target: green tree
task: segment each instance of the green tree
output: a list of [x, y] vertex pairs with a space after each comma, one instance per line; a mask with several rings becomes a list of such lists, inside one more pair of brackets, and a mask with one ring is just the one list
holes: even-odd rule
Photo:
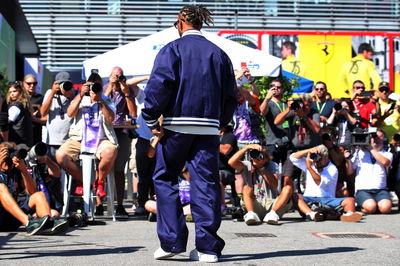
[[0, 74], [2, 78], [1, 80], [0, 78], [0, 95], [4, 95], [5, 96], [8, 90], [9, 82], [7, 75], [6, 68], [7, 67], [2, 67], [0, 70]]

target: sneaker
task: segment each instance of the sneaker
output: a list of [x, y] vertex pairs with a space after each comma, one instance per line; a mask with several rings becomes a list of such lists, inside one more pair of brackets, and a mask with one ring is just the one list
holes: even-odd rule
[[340, 220], [343, 222], [357, 222], [361, 220], [363, 215], [357, 212], [349, 212], [340, 216]]
[[326, 220], [325, 219], [325, 218], [323, 214], [324, 213], [316, 212], [314, 217], [314, 221], [317, 222]]
[[25, 228], [29, 236], [30, 235], [34, 235], [36, 234], [46, 227], [50, 220], [50, 216], [48, 215], [45, 216], [40, 218], [33, 218], [33, 217], [29, 215], [28, 218], [28, 223]]
[[61, 233], [66, 231], [69, 227], [69, 222], [65, 220], [53, 219], [55, 220], [50, 220], [50, 222], [48, 224], [50, 225], [49, 228], [42, 231], [43, 234], [47, 234], [52, 235]]
[[104, 182], [105, 184], [104, 180], [98, 180], [97, 183], [96, 196], [100, 197], [101, 198], [106, 196], [107, 195], [105, 191], [104, 190]]
[[135, 210], [135, 215], [144, 215], [146, 214], [146, 210], [142, 207], [138, 206]]
[[176, 253], [168, 252], [164, 251], [161, 247], [157, 249], [154, 253], [154, 257], [156, 260], [160, 260], [172, 257], [178, 254], [179, 254], [181, 253]]
[[148, 220], [150, 222], [156, 222], [157, 221], [157, 217], [155, 213], [149, 213]]
[[98, 216], [103, 216], [104, 214], [104, 208], [102, 204], [96, 206], [95, 215]]
[[266, 224], [277, 225], [279, 220], [279, 216], [277, 215], [275, 211], [270, 211], [270, 212], [266, 214], [263, 220], [263, 222], [268, 223]]
[[232, 220], [237, 221], [244, 221], [244, 212], [242, 208], [240, 207], [236, 207], [232, 212]]
[[247, 215], [244, 215], [244, 220], [247, 225], [254, 225], [260, 223], [260, 220], [258, 216], [255, 212], [251, 211], [250, 211], [245, 214]]
[[196, 249], [195, 249], [191, 251], [189, 256], [191, 260], [195, 261], [206, 262], [211, 263], [218, 262], [218, 257], [217, 255], [207, 254], [200, 252]]
[[129, 214], [128, 214], [123, 206], [124, 205], [118, 205], [115, 211], [115, 216], [122, 218], [128, 218], [129, 216]]

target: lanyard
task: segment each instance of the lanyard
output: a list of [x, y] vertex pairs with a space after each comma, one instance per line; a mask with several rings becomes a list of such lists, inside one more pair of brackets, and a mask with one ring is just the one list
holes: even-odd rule
[[316, 105], [319, 113], [321, 114], [325, 107], [326, 103], [325, 101], [321, 108], [320, 109], [319, 102], [316, 102]]
[[284, 103], [282, 103], [282, 108], [279, 103], [273, 100], [270, 101], [274, 102], [280, 111], [281, 112], [283, 112], [284, 108]]

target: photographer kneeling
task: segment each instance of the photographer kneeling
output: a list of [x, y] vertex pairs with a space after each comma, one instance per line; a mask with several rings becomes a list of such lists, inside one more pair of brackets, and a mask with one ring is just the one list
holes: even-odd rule
[[[17, 157], [21, 156], [14, 156], [15, 144], [6, 142], [0, 144], [0, 231], [15, 231], [20, 225], [25, 225], [26, 230], [29, 235], [34, 235], [47, 229], [50, 234], [59, 233], [68, 228], [68, 222], [50, 218], [50, 207], [43, 192], [37, 192], [35, 182], [29, 174], [23, 159]], [[17, 201], [19, 194], [25, 192], [28, 194], [23, 201]], [[35, 213], [37, 218], [32, 217]]]
[[[245, 185], [243, 191], [243, 200], [244, 206], [247, 212], [244, 218], [246, 224], [249, 225], [260, 223], [260, 218], [263, 219], [267, 213], [272, 207], [275, 202], [274, 198], [276, 197], [277, 193], [276, 189], [278, 185], [278, 166], [275, 162], [271, 161], [266, 149], [258, 144], [251, 144], [246, 146], [237, 152], [229, 159], [228, 164], [233, 168], [241, 173], [245, 181]], [[281, 216], [291, 207], [287, 203], [284, 207], [278, 210], [278, 215]], [[249, 152], [250, 161], [246, 160], [241, 160], [247, 152]]]
[[323, 145], [319, 145], [319, 146], [299, 151], [290, 155], [290, 159], [294, 165], [306, 173], [306, 186], [303, 196], [299, 195], [298, 205], [300, 212], [306, 215], [309, 220], [320, 221], [324, 219], [323, 214], [311, 210], [307, 204], [311, 202], [317, 202], [332, 207], [342, 206], [345, 213], [341, 215], [340, 220], [346, 222], [358, 222], [363, 216], [359, 213], [355, 212], [355, 200], [353, 197], [339, 198], [335, 198], [336, 187], [338, 179], [338, 168], [330, 161], [327, 147]]

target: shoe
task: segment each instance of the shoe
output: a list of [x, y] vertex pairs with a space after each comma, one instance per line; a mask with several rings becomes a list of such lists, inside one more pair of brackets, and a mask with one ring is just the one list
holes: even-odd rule
[[45, 228], [50, 221], [50, 216], [48, 215], [45, 216], [40, 218], [33, 218], [33, 217], [29, 215], [28, 218], [28, 223], [25, 228], [29, 236], [30, 235], [34, 235], [36, 234]]
[[98, 216], [103, 216], [104, 214], [104, 208], [102, 204], [96, 206], [95, 215]]
[[128, 218], [129, 216], [129, 214], [128, 214], [123, 206], [124, 205], [118, 205], [115, 211], [115, 216], [122, 218]]
[[135, 210], [135, 215], [144, 215], [146, 214], [146, 210], [142, 207], [138, 206]]
[[343, 222], [357, 222], [361, 220], [363, 215], [357, 212], [348, 212], [350, 213], [346, 213], [340, 216], [340, 220]]
[[322, 214], [324, 213], [316, 212], [314, 217], [314, 221], [317, 222], [324, 221], [325, 219], [324, 215]]
[[149, 213], [148, 220], [150, 222], [156, 222], [157, 220], [157, 215], [154, 213]]
[[154, 253], [154, 257], [156, 260], [160, 260], [172, 257], [178, 254], [179, 254], [181, 253], [176, 253], [168, 252], [164, 251], [161, 247], [157, 249]]
[[104, 182], [105, 184], [104, 180], [98, 180], [97, 183], [96, 196], [100, 197], [101, 198], [106, 196], [107, 195], [105, 191], [104, 190]]
[[275, 211], [270, 211], [270, 212], [266, 214], [263, 220], [263, 222], [268, 223], [266, 224], [277, 225], [279, 220], [279, 216], [277, 215]]
[[250, 211], [245, 214], [247, 215], [244, 215], [244, 220], [247, 225], [254, 225], [260, 223], [260, 220], [258, 216], [255, 212], [251, 211]]
[[191, 251], [189, 256], [191, 260], [196, 261], [212, 263], [218, 262], [218, 256], [210, 254], [207, 254], [200, 252], [196, 249], [195, 249]]
[[65, 220], [53, 219], [55, 220], [50, 220], [48, 228], [42, 231], [43, 235], [44, 234], [52, 235], [61, 233], [66, 231], [69, 227], [69, 222]]

